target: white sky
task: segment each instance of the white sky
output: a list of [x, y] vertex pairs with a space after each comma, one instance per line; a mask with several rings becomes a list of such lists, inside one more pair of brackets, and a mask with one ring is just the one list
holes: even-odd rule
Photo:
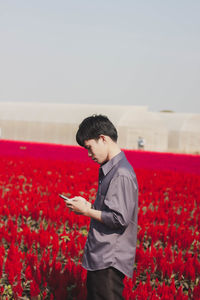
[[162, 0], [70, 0], [0, 0], [0, 101], [28, 101], [100, 104], [144, 105], [153, 111], [168, 109], [178, 112], [189, 112], [200, 113], [200, 0], [170, 0], [166, 1]]

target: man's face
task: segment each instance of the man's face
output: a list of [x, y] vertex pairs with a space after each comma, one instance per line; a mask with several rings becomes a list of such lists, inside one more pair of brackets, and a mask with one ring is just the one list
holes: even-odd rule
[[103, 137], [100, 136], [98, 140], [93, 139], [87, 140], [84, 143], [85, 147], [88, 151], [88, 156], [92, 158], [92, 160], [100, 164], [100, 165], [104, 163], [108, 160], [108, 148], [106, 143], [103, 138]]

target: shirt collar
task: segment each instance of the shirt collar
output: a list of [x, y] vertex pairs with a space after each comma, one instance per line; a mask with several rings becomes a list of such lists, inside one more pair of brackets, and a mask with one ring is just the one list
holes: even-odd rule
[[108, 174], [108, 173], [119, 161], [125, 157], [125, 155], [123, 151], [122, 151], [119, 153], [110, 160], [107, 162], [102, 166], [99, 168], [101, 169], [104, 176]]

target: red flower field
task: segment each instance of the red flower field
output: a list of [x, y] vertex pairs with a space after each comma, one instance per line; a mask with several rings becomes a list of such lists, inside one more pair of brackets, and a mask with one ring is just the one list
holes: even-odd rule
[[[86, 296], [86, 290], [85, 286], [86, 272], [81, 266], [81, 259], [89, 225], [89, 219], [69, 212], [64, 202], [57, 194], [62, 193], [70, 197], [80, 195], [94, 202], [97, 187], [98, 173], [98, 165], [89, 160], [85, 151], [79, 147], [33, 143], [0, 141], [0, 299], [52, 299], [61, 300], [67, 299], [84, 300]], [[124, 151], [136, 172], [139, 184], [138, 243], [134, 275], [132, 279], [125, 279], [124, 299], [150, 300], [187, 299], [200, 299], [200, 156], [136, 151]]]

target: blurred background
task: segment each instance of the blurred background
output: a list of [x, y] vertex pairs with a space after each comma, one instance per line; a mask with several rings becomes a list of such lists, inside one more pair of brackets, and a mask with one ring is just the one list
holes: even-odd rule
[[0, 139], [46, 142], [72, 145], [76, 144], [74, 136], [79, 124], [84, 117], [96, 113], [106, 114], [119, 130], [119, 143], [122, 148], [167, 152], [200, 153], [200, 2], [196, 0], [188, 1], [136, 1], [132, 0], [72, 1], [41, 1], [9, 0], [0, 2], [0, 34], [1, 38], [0, 59]]

